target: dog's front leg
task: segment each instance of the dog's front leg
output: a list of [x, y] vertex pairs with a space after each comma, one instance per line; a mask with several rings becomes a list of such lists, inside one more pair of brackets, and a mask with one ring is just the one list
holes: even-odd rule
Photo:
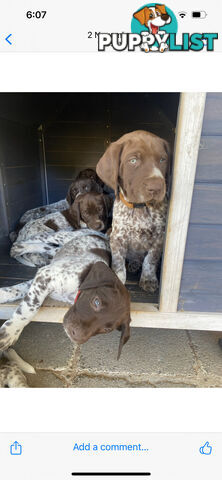
[[49, 280], [47, 283], [47, 278], [46, 271], [48, 267], [44, 267], [39, 270], [27, 294], [21, 303], [15, 311], [10, 319], [5, 322], [0, 329], [0, 350], [6, 350], [17, 341], [22, 331], [26, 325], [30, 322], [37, 312], [46, 297], [51, 291], [50, 286], [51, 286]]
[[150, 249], [146, 256], [145, 256], [142, 267], [142, 271], [139, 284], [141, 288], [148, 292], [153, 293], [158, 289], [158, 282], [156, 274], [158, 263], [160, 259], [162, 248], [158, 247], [159, 248], [154, 248]]
[[123, 284], [125, 284], [126, 280], [126, 268], [125, 264], [127, 251], [127, 246], [123, 241], [122, 239], [113, 238], [111, 233], [110, 241], [110, 245], [112, 254], [112, 269], [116, 274]]

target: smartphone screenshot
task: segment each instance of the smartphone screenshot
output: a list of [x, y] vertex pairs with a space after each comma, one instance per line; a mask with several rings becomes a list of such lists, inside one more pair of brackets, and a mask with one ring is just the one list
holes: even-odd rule
[[191, 2], [175, 1], [144, 4], [134, 0], [110, 3], [99, 0], [80, 2], [48, 0], [11, 1], [1, 6], [0, 37], [0, 404], [0, 457], [2, 477], [6, 480], [129, 479], [183, 480], [196, 478], [217, 480], [221, 479], [222, 425], [221, 418], [222, 350], [222, 92], [220, 71], [222, 48], [220, 19], [222, 8], [215, 0], [210, 5], [206, 0]]

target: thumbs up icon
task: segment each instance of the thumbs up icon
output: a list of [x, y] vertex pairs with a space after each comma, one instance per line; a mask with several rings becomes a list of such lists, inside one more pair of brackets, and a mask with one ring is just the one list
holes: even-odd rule
[[201, 446], [199, 450], [201, 454], [207, 455], [211, 455], [212, 451], [212, 447], [209, 444], [209, 442], [207, 442], [202, 446]]

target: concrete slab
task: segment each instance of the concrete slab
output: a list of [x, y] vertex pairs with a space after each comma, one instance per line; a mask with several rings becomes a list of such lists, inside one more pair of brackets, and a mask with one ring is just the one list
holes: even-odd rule
[[211, 332], [149, 329], [132, 328], [132, 334], [128, 343], [124, 346], [121, 358], [117, 362], [117, 355], [120, 333], [115, 331], [110, 334], [96, 336], [80, 347], [74, 346], [69, 340], [60, 324], [32, 323], [24, 329], [15, 349], [21, 357], [35, 367], [37, 375], [27, 375], [29, 387], [38, 388], [177, 388], [214, 387], [222, 387], [222, 349], [218, 343], [221, 333]]
[[147, 376], [156, 374], [161, 375], [165, 374], [178, 375], [193, 375], [193, 368], [194, 358], [189, 344], [187, 335], [185, 331], [151, 329], [141, 328], [132, 328], [131, 338], [128, 343], [124, 346], [120, 360], [116, 360], [120, 333], [116, 332], [106, 335], [99, 335], [91, 339], [81, 347], [80, 368], [95, 372], [103, 372], [117, 374], [143, 375]]
[[24, 329], [15, 347], [15, 349], [22, 358], [36, 368], [47, 368], [62, 369], [66, 367], [73, 354], [75, 348], [65, 333], [62, 325], [58, 324], [36, 323], [33, 322]]
[[27, 374], [26, 375], [27, 380], [29, 387], [34, 388], [62, 388], [66, 387], [66, 382], [59, 378], [53, 373], [48, 371], [43, 371], [39, 370], [35, 375]]
[[189, 331], [190, 338], [198, 361], [200, 362], [200, 368], [202, 367], [203, 374], [205, 371], [207, 375], [215, 375], [220, 376], [222, 382], [222, 349], [219, 344], [219, 339], [222, 338], [222, 332], [192, 331]]

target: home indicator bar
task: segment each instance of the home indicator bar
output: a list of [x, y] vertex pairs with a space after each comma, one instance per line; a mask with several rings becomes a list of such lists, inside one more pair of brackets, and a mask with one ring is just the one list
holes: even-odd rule
[[107, 477], [119, 477], [117, 476], [123, 477], [127, 477], [127, 476], [131, 477], [135, 477], [137, 476], [142, 477], [151, 476], [151, 473], [149, 472], [86, 472], [72, 472], [71, 476], [92, 477], [99, 476], [99, 477], [103, 476]]

